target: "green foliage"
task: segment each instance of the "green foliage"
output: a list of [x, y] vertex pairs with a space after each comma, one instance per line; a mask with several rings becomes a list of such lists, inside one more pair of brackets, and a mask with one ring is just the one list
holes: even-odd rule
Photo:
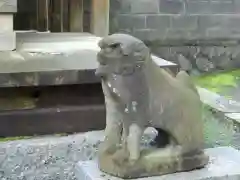
[[240, 78], [240, 70], [236, 70], [234, 71], [226, 72], [204, 75], [192, 78], [194, 79], [195, 84], [201, 87], [203, 87], [211, 91], [218, 93], [222, 92], [223, 88], [226, 87], [237, 87], [237, 80], [239, 80]]
[[0, 138], [0, 142], [11, 141], [20, 140], [25, 139], [29, 139], [32, 137], [20, 136], [18, 137], [12, 137]]

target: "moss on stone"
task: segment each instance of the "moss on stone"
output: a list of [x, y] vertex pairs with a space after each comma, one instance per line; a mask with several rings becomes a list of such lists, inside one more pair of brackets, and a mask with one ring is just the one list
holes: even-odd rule
[[195, 84], [201, 87], [203, 87], [211, 91], [218, 93], [224, 93], [223, 90], [226, 87], [233, 87], [233, 88], [237, 87], [237, 81], [240, 80], [240, 70], [233, 70], [235, 71], [231, 71], [225, 72], [217, 73], [202, 75], [197, 77], [193, 77]]
[[17, 137], [8, 137], [0, 138], [0, 142], [12, 141], [25, 139], [29, 139], [32, 137], [30, 136], [19, 136]]
[[[38, 137], [36, 136], [18, 136], [14, 137], [8, 137], [0, 138], [0, 142], [14, 141], [17, 140], [31, 139], [35, 137]], [[50, 136], [54, 137], [58, 137], [67, 136], [67, 133], [60, 133], [51, 135]]]

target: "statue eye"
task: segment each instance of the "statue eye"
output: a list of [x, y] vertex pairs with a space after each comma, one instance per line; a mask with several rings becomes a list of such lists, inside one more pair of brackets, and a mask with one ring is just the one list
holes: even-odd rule
[[119, 43], [115, 43], [108, 46], [112, 49], [115, 49], [119, 47], [121, 45]]

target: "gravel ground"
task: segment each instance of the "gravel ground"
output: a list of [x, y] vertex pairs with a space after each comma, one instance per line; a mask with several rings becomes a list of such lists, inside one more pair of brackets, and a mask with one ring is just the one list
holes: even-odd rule
[[[74, 172], [75, 164], [79, 161], [92, 160], [96, 159], [96, 154], [98, 147], [100, 143], [103, 139], [104, 135], [103, 131], [95, 131], [91, 132], [73, 135], [61, 137], [56, 137], [51, 136], [47, 137], [40, 137], [32, 139], [11, 141], [5, 142], [0, 143], [0, 179], [3, 180], [76, 180]], [[150, 141], [155, 135], [152, 129], [148, 129], [143, 139], [143, 145], [147, 145]], [[232, 139], [231, 147], [232, 146], [240, 150], [240, 134], [236, 133]]]
[[[98, 131], [94, 132], [90, 132], [81, 134], [72, 135], [64, 137], [46, 137], [23, 140], [12, 141], [0, 143], [0, 179], [3, 180], [76, 180], [74, 173], [74, 168], [76, 163], [81, 160], [88, 160], [95, 159], [97, 150], [100, 143], [104, 136], [102, 131]], [[149, 140], [155, 136], [150, 129], [144, 137], [143, 143], [148, 144]]]
[[89, 132], [89, 133], [73, 135], [64, 137], [48, 137], [38, 138], [27, 140], [20, 140], [0, 143], [0, 179], [3, 180], [75, 180], [73, 169], [77, 161], [81, 160], [85, 160], [94, 159], [96, 156], [96, 152], [101, 139], [103, 138], [103, 132]]

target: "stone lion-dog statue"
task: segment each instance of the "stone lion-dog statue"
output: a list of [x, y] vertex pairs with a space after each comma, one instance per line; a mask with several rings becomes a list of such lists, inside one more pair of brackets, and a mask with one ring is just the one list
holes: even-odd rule
[[[202, 113], [202, 105], [199, 95], [188, 74], [182, 71], [178, 73], [175, 77], [155, 64], [151, 57], [150, 49], [140, 40], [132, 36], [125, 34], [113, 34], [102, 39], [99, 43], [100, 51], [97, 56], [99, 66], [96, 71], [96, 75], [101, 77], [103, 91], [105, 96], [106, 110], [106, 120], [105, 139], [99, 149], [98, 161], [100, 170], [111, 175], [127, 179], [154, 176], [184, 171], [188, 171], [203, 167], [207, 164], [209, 160], [208, 156], [204, 154], [203, 147], [204, 143]], [[144, 130], [149, 127], [155, 128], [158, 132], [155, 142], [157, 147], [151, 146], [145, 149], [140, 146]]]

